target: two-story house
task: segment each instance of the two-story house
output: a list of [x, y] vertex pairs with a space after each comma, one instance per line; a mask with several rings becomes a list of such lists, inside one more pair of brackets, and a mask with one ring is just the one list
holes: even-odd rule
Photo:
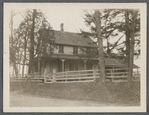
[[[65, 32], [63, 28], [63, 24], [61, 24], [60, 28], [62, 29], [59, 31], [54, 31], [55, 39], [55, 43], [54, 52], [52, 56], [48, 57], [41, 57], [37, 64], [38, 66], [38, 71], [42, 73], [43, 74], [52, 74], [56, 72], [67, 71], [87, 70], [90, 69], [98, 69], [98, 57], [89, 58], [87, 57], [82, 56], [83, 53], [81, 49], [86, 49], [98, 47], [94, 44], [93, 40], [78, 33], [66, 32]], [[106, 68], [111, 68], [115, 67], [115, 68], [120, 67], [124, 67], [126, 66], [124, 63], [124, 59], [120, 58], [122, 59], [116, 58], [118, 59], [112, 58], [106, 58], [106, 55], [105, 57], [105, 64]]]

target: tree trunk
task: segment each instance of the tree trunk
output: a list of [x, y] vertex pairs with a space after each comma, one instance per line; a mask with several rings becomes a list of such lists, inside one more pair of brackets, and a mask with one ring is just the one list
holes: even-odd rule
[[24, 68], [25, 64], [24, 66], [25, 62], [23, 59], [23, 63], [22, 72], [22, 77], [24, 77]]
[[[16, 54], [16, 50], [14, 50], [14, 45], [12, 41], [12, 48], [14, 52], [13, 55], [13, 67], [15, 71], [15, 74], [18, 75], [18, 69], [16, 65], [16, 56], [15, 58]], [[10, 38], [12, 39], [13, 42], [13, 16], [15, 15], [13, 11], [11, 13], [10, 28], [11, 33], [10, 37], [11, 36]]]
[[[107, 41], [107, 54], [110, 54], [112, 52], [110, 50], [109, 39], [107, 35], [107, 29], [105, 29], [105, 37]], [[106, 17], [105, 22], [105, 28], [107, 28], [107, 19], [108, 17], [106, 15], [105, 19]]]
[[111, 53], [110, 49], [109, 40], [107, 37], [107, 54], [110, 54]]
[[34, 29], [35, 25], [34, 27], [35, 23], [35, 11], [36, 11], [34, 8], [33, 12], [33, 16], [32, 25], [31, 33], [31, 37], [30, 41], [31, 39], [30, 44], [30, 50], [29, 63], [29, 73], [31, 73], [33, 69], [34, 59]]
[[128, 68], [129, 66], [129, 62], [130, 48], [130, 30], [128, 26], [129, 26], [128, 17], [129, 19], [128, 15], [128, 11], [126, 9], [125, 11], [125, 18], [126, 32], [125, 30], [126, 40], [125, 44], [126, 46], [126, 63]]
[[27, 42], [25, 37], [24, 39], [25, 42], [24, 47], [24, 57], [22, 70], [22, 77], [24, 77], [24, 69], [26, 57], [26, 48]]
[[18, 69], [15, 61], [13, 64], [13, 66], [15, 71], [15, 75], [18, 75]]
[[99, 64], [100, 72], [101, 82], [104, 82], [105, 80], [105, 69], [104, 60], [103, 45], [101, 31], [101, 23], [100, 12], [96, 10], [95, 12], [96, 26], [96, 30], [98, 42], [99, 54]]
[[133, 71], [133, 67], [134, 53], [134, 40], [135, 30], [134, 32], [135, 24], [135, 17], [136, 11], [134, 10], [132, 10], [132, 29], [131, 27], [132, 31], [131, 36], [130, 49], [130, 54], [129, 61], [130, 59], [129, 64], [129, 79], [128, 79], [130, 83], [132, 81]]

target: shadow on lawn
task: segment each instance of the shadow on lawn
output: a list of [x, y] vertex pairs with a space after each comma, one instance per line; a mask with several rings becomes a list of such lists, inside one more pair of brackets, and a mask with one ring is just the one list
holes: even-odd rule
[[42, 97], [46, 98], [50, 97], [55, 98], [61, 98], [77, 100], [86, 100], [93, 101], [97, 103], [114, 104], [120, 106], [139, 106], [140, 104], [140, 82], [132, 82], [131, 84], [129, 83], [120, 83], [106, 82], [102, 84], [98, 84], [95, 88], [94, 83], [77, 83], [65, 84], [55, 83], [51, 84], [37, 83], [30, 83], [30, 86], [28, 87], [26, 82], [12, 82], [14, 83], [10, 83], [10, 91], [13, 92], [17, 92], [18, 94], [35, 96], [38, 97]]

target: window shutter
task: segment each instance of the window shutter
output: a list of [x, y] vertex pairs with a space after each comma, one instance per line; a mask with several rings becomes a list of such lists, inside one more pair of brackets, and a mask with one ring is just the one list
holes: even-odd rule
[[64, 50], [62, 45], [59, 45], [59, 53], [64, 53]]
[[75, 47], [73, 47], [73, 54], [75, 54]]
[[78, 54], [78, 47], [76, 47], [76, 54]]

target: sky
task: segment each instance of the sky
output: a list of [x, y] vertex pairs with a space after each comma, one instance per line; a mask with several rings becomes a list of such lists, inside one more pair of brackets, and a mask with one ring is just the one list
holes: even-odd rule
[[[40, 10], [45, 14], [46, 18], [54, 30], [60, 30], [60, 24], [63, 23], [64, 25], [64, 31], [71, 32], [80, 32], [80, 29], [88, 31], [90, 29], [85, 25], [84, 21], [83, 16], [84, 18], [85, 11], [83, 10], [69, 10], [68, 12], [68, 9], [60, 10], [61, 9], [47, 10], [49, 11], [42, 9]], [[18, 27], [20, 21], [21, 22], [23, 19], [25, 10], [15, 10], [16, 14], [14, 17], [14, 28]]]
[[[89, 31], [89, 27], [87, 27], [84, 21], [84, 18], [85, 10], [81, 9], [80, 8], [76, 9], [65, 8], [61, 9], [57, 7], [58, 8], [53, 8], [52, 10], [52, 8], [48, 10], [46, 9], [41, 9], [41, 10], [45, 15], [48, 21], [53, 29], [54, 30], [60, 30], [60, 24], [63, 23], [64, 25], [64, 31], [71, 32], [76, 32], [76, 33], [80, 32], [80, 29], [85, 31]], [[18, 10], [14, 10], [15, 14], [14, 19], [13, 17], [14, 23], [14, 28], [17, 28], [18, 26], [24, 18], [24, 14], [26, 10], [27, 9], [20, 9]], [[134, 60], [134, 62], [135, 64], [139, 66], [140, 66], [140, 58], [136, 60]], [[91, 10], [90, 10], [91, 12], [93, 11]]]

